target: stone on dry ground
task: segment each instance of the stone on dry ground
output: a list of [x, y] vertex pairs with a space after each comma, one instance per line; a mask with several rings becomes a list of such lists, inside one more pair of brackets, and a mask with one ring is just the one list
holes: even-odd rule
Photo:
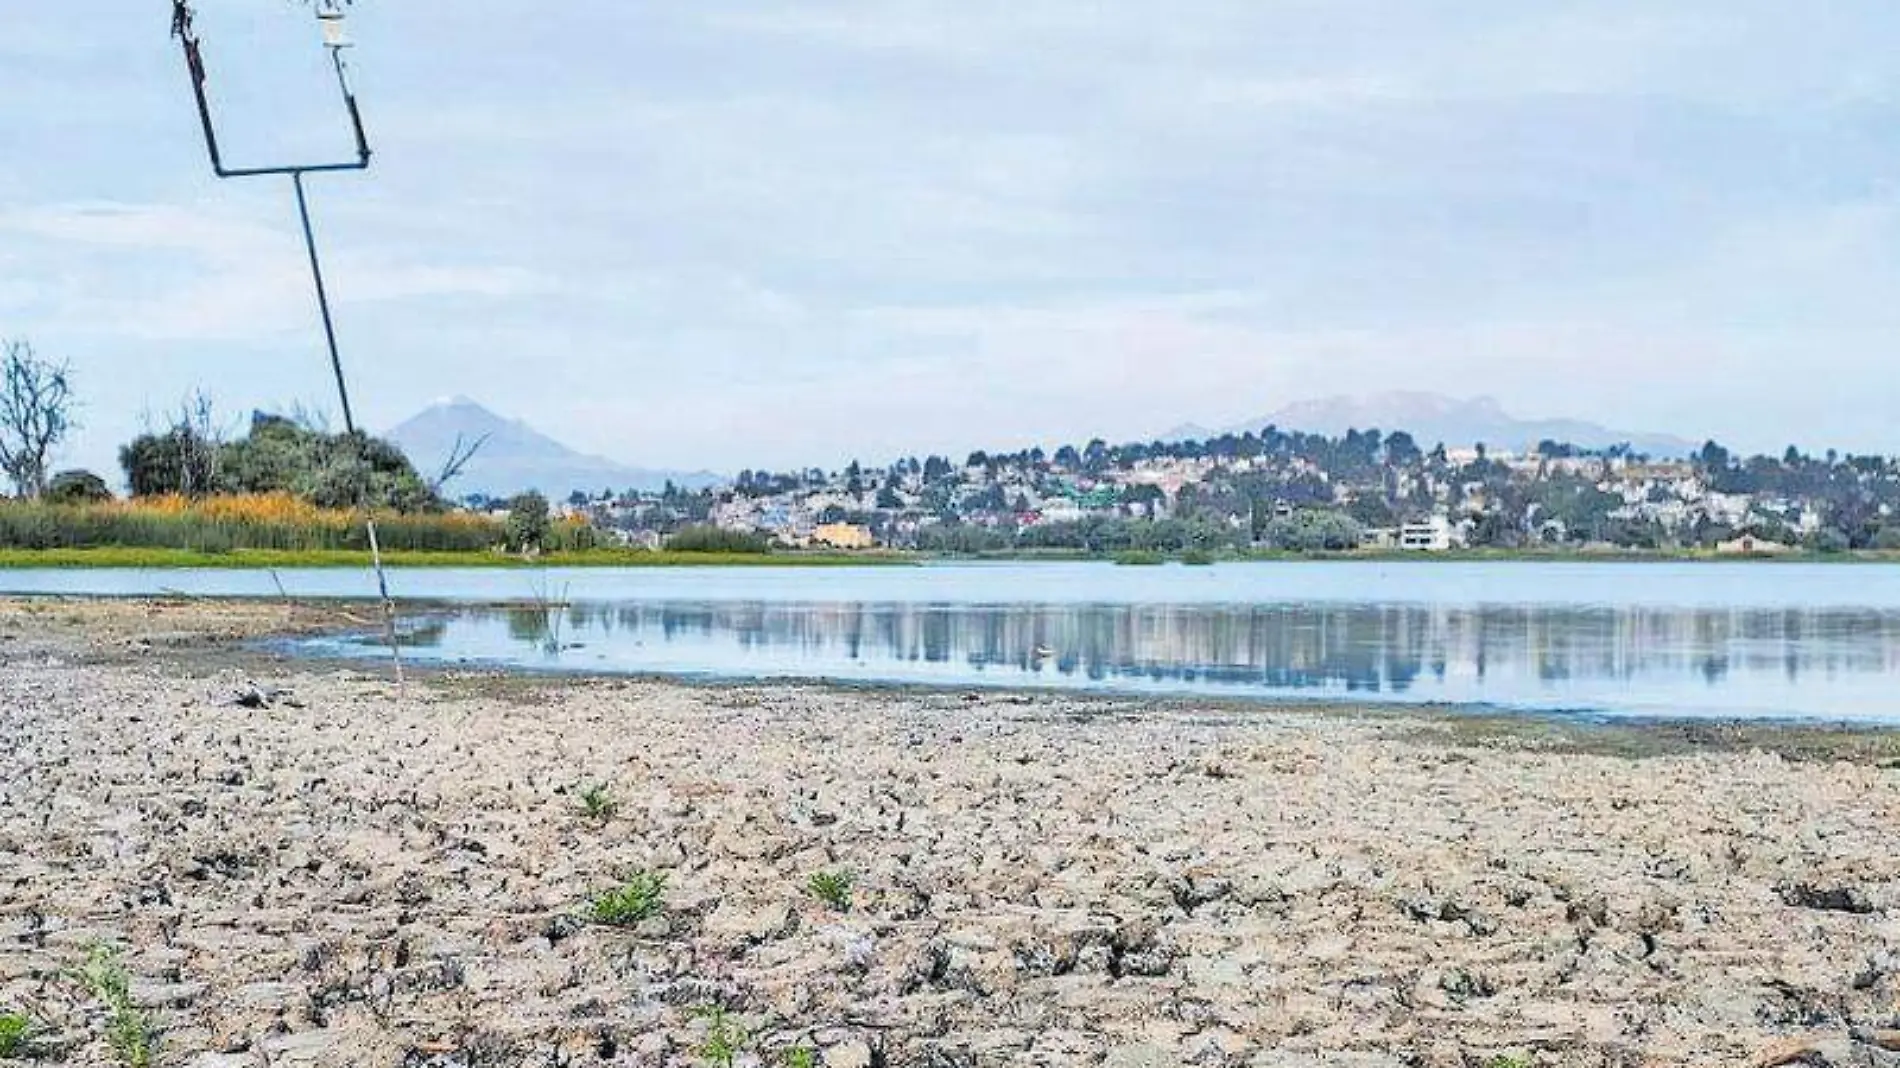
[[[397, 697], [385, 681], [336, 670], [193, 661], [135, 633], [96, 627], [112, 637], [0, 640], [0, 1007], [30, 1008], [64, 1064], [110, 1064], [101, 1017], [68, 976], [94, 943], [122, 946], [168, 1065], [698, 1065], [709, 1005], [732, 1011], [765, 1064], [803, 1043], [842, 1065], [1743, 1065], [1783, 1054], [1843, 1066], [1900, 1064], [1869, 1037], [1900, 1024], [1900, 770], [1727, 751], [1637, 759], [1421, 743], [1439, 724], [1388, 714], [1196, 713], [1181, 706], [862, 693], [779, 686], [708, 688], [601, 680], [521, 686], [438, 678]], [[582, 923], [586, 899], [642, 868], [667, 875], [666, 913], [629, 930]], [[854, 907], [842, 914], [810, 899], [806, 880], [820, 869], [855, 873]], [[293, 691], [300, 707], [236, 708], [228, 698], [255, 681]], [[580, 812], [578, 785], [605, 783], [620, 807], [603, 821]]]

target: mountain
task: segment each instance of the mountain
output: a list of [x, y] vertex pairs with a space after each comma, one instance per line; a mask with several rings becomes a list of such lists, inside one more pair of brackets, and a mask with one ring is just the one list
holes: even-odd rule
[[[1275, 412], [1222, 429], [1218, 433], [1258, 431], [1269, 425], [1284, 429], [1338, 435], [1349, 429], [1405, 430], [1425, 449], [1441, 442], [1453, 448], [1482, 444], [1503, 452], [1523, 452], [1545, 439], [1596, 450], [1627, 442], [1638, 452], [1661, 458], [1684, 456], [1698, 448], [1694, 442], [1668, 434], [1619, 430], [1572, 418], [1524, 419], [1511, 415], [1493, 398], [1458, 399], [1432, 393], [1396, 391], [1360, 396], [1339, 396], [1290, 404]], [[1206, 429], [1190, 426], [1178, 428], [1165, 437], [1171, 440], [1209, 437]]]
[[558, 500], [579, 489], [595, 494], [603, 489], [658, 490], [668, 481], [693, 489], [724, 481], [714, 473], [641, 469], [573, 450], [521, 421], [505, 419], [471, 399], [459, 397], [432, 405], [384, 435], [398, 445], [426, 477], [434, 475], [447, 460], [459, 440], [465, 443], [487, 438], [477, 454], [460, 475], [444, 489], [447, 494], [458, 497], [478, 493], [493, 497], [506, 497], [532, 489]]

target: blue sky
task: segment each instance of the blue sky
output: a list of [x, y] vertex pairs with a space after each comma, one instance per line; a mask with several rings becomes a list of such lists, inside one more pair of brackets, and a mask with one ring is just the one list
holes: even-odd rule
[[[735, 468], [1153, 433], [1184, 421], [1220, 425], [1311, 396], [1394, 388], [1495, 395], [1520, 415], [1568, 415], [1775, 450], [1785, 443], [1899, 452], [1899, 85], [1900, 6], [1844, 0], [1817, 8], [1746, 0], [1521, 4], [1512, 0], [1002, 0], [683, 4], [358, 1], [358, 84], [379, 156], [370, 174], [312, 180], [348, 360], [364, 421], [382, 429], [445, 394], [469, 394], [586, 449], [647, 465]], [[109, 468], [115, 444], [201, 386], [227, 411], [329, 402], [328, 381], [287, 183], [211, 179], [161, 1], [68, 0], [13, 17], [0, 61], [0, 336], [25, 336], [76, 367], [86, 426], [67, 459]], [[202, 0], [201, 21], [234, 163], [334, 153], [347, 147], [308, 16], [288, 0]]]

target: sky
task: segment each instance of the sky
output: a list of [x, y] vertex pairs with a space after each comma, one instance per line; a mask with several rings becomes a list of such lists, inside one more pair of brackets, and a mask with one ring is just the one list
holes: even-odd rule
[[[1900, 453], [1900, 193], [1900, 7], [1884, 0], [1795, 5], [1764, 0], [1165, 0], [724, 0], [717, 4], [356, 0], [351, 59], [377, 159], [368, 173], [310, 179], [358, 415], [384, 430], [438, 398], [463, 393], [589, 451], [648, 466], [737, 470], [1153, 434], [1185, 422], [1224, 426], [1297, 400], [1394, 388], [1496, 397], [1519, 416], [1569, 416], [1777, 452], [1785, 444]], [[335, 408], [288, 181], [212, 178], [163, 0], [65, 0], [14, 13], [0, 43], [0, 331], [74, 367], [84, 426], [63, 459], [110, 471], [116, 446], [202, 389], [235, 421], [254, 408]], [[348, 157], [349, 142], [310, 14], [290, 0], [203, 0], [197, 5], [228, 162], [241, 165]]]

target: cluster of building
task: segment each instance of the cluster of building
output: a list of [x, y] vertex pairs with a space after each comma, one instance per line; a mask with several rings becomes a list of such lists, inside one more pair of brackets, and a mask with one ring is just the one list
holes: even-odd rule
[[[1806, 543], [1826, 531], [1835, 502], [1763, 492], [1735, 492], [1700, 460], [1657, 462], [1625, 454], [1437, 450], [1344, 459], [1317, 447], [1233, 456], [1195, 447], [1132, 458], [1101, 453], [974, 455], [960, 466], [939, 458], [901, 461], [889, 467], [765, 476], [748, 473], [733, 484], [696, 494], [622, 496], [576, 504], [600, 524], [636, 544], [658, 544], [668, 531], [689, 523], [763, 535], [784, 546], [846, 548], [939, 546], [948, 533], [1006, 542], [1095, 523], [1189, 521], [1230, 532], [1237, 546], [1268, 544], [1278, 521], [1320, 511], [1349, 521], [1361, 547], [1435, 553], [1480, 545], [1692, 545], [1732, 552], [1773, 553]], [[1881, 522], [1894, 513], [1891, 500], [1876, 505]]]

